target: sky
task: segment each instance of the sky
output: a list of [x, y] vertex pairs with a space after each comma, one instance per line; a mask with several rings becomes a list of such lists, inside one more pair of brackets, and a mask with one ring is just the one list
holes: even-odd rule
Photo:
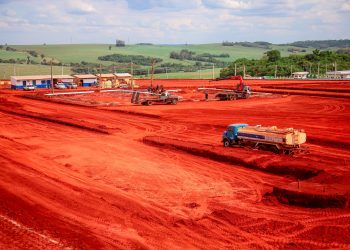
[[128, 44], [143, 43], [166, 44], [194, 44], [248, 41], [265, 41], [275, 43], [286, 43], [295, 41], [306, 40], [350, 39], [350, 0], [59, 0], [0, 0], [0, 44], [45, 44], [95, 43], [114, 44], [116, 39], [124, 40]]

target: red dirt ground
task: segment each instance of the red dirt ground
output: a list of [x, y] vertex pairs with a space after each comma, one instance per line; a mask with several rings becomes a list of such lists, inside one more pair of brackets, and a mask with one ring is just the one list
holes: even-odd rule
[[[0, 249], [112, 249], [284, 249], [350, 249], [350, 219], [349, 200], [345, 200], [344, 208], [306, 208], [293, 203], [301, 196], [292, 201], [288, 199], [297, 194], [307, 195], [304, 201], [315, 196], [338, 196], [347, 198], [350, 192], [349, 150], [350, 142], [350, 104], [348, 98], [305, 95], [284, 95], [280, 94], [255, 96], [250, 99], [225, 102], [213, 101], [201, 101], [203, 94], [195, 91], [195, 86], [216, 86], [212, 81], [167, 81], [160, 83], [170, 88], [184, 88], [180, 94], [187, 100], [176, 105], [139, 106], [128, 103], [130, 96], [117, 94], [98, 94], [53, 98], [41, 100], [22, 98], [22, 91], [0, 91]], [[307, 146], [311, 153], [292, 157], [244, 148], [223, 148], [220, 141], [222, 132], [228, 124], [238, 122], [285, 127], [304, 128], [308, 137]], [[330, 94], [319, 81], [297, 81], [293, 82], [273, 81], [251, 81], [254, 90], [263, 86], [295, 84], [301, 87], [313, 87]], [[322, 82], [329, 89], [350, 89], [350, 82]], [[316, 170], [314, 174], [298, 181], [293, 169]], [[144, 138], [150, 138], [160, 143], [144, 143]], [[275, 196], [274, 189], [283, 192]], [[223, 85], [231, 86], [232, 82]], [[72, 102], [77, 105], [66, 104]]]

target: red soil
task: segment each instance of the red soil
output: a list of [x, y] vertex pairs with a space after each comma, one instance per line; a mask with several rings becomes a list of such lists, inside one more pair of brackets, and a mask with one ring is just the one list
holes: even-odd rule
[[[210, 101], [190, 101], [202, 95], [195, 92], [193, 88], [209, 83], [188, 81], [167, 81], [167, 87], [185, 88], [181, 94], [188, 100], [177, 105], [155, 105], [147, 107], [129, 104], [129, 96], [122, 97], [115, 94], [98, 94], [57, 98], [62, 103], [23, 98], [24, 92], [12, 91], [0, 91], [0, 198], [0, 249], [18, 248], [53, 249], [71, 248], [92, 249], [108, 248], [127, 249], [143, 248], [260, 249], [350, 249], [350, 212], [348, 208], [305, 208], [281, 203], [272, 193], [273, 188], [302, 192], [312, 195], [345, 196], [350, 192], [349, 175], [350, 115], [350, 104], [347, 98], [338, 98], [302, 95], [269, 95], [228, 102]], [[238, 122], [285, 127], [304, 128], [307, 134], [310, 154], [289, 157], [243, 148], [232, 148], [226, 149], [221, 146], [221, 134], [228, 124]], [[278, 169], [312, 169], [318, 172], [299, 182], [299, 190], [295, 176]], [[156, 147], [143, 143], [144, 138], [163, 138], [163, 144]], [[200, 148], [202, 155], [169, 144], [179, 142], [189, 148]], [[213, 152], [234, 159], [230, 162], [209, 155]], [[257, 88], [266, 83], [252, 80], [250, 84]], [[298, 85], [320, 83], [296, 81]], [[272, 84], [283, 85], [287, 82], [277, 81]], [[72, 101], [79, 105], [69, 105]]]

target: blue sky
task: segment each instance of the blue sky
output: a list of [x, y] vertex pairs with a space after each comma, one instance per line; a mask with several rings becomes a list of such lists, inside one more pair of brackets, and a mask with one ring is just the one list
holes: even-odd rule
[[82, 43], [114, 43], [115, 39], [120, 39], [130, 43], [148, 42], [162, 44], [205, 43], [228, 41], [266, 41], [276, 43], [283, 43], [301, 40], [350, 39], [350, 0], [220, 0], [63, 0], [59, 1], [37, 0], [0, 0], [0, 44]]

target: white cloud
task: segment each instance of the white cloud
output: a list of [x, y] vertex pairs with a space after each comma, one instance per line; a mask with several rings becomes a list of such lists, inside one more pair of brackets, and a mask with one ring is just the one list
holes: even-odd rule
[[342, 5], [341, 9], [344, 11], [350, 11], [350, 2], [346, 2]]
[[76, 14], [88, 14], [96, 12], [96, 10], [94, 6], [92, 4], [85, 1], [79, 0], [72, 0], [68, 2], [69, 10], [71, 13]]
[[[16, 40], [20, 34], [42, 43], [43, 36], [49, 42], [69, 41], [70, 34], [74, 34], [74, 42], [93, 43], [110, 43], [117, 38], [132, 42], [175, 43], [196, 43], [219, 42], [224, 40], [235, 41], [250, 41], [263, 40], [271, 42], [285, 42], [309, 39], [333, 39], [350, 37], [350, 17], [347, 12], [349, 8], [348, 0], [331, 1], [327, 0], [305, 0], [301, 1], [291, 0], [192, 0], [73, 0], [62, 0], [60, 4], [55, 4], [51, 1], [41, 0], [23, 1], [15, 0], [2, 3], [0, 13], [0, 43], [27, 43], [24, 39]], [[61, 35], [67, 33], [66, 37]]]
[[227, 9], [246, 9], [252, 7], [252, 1], [234, 0], [203, 0], [203, 3], [208, 6], [210, 7]]

